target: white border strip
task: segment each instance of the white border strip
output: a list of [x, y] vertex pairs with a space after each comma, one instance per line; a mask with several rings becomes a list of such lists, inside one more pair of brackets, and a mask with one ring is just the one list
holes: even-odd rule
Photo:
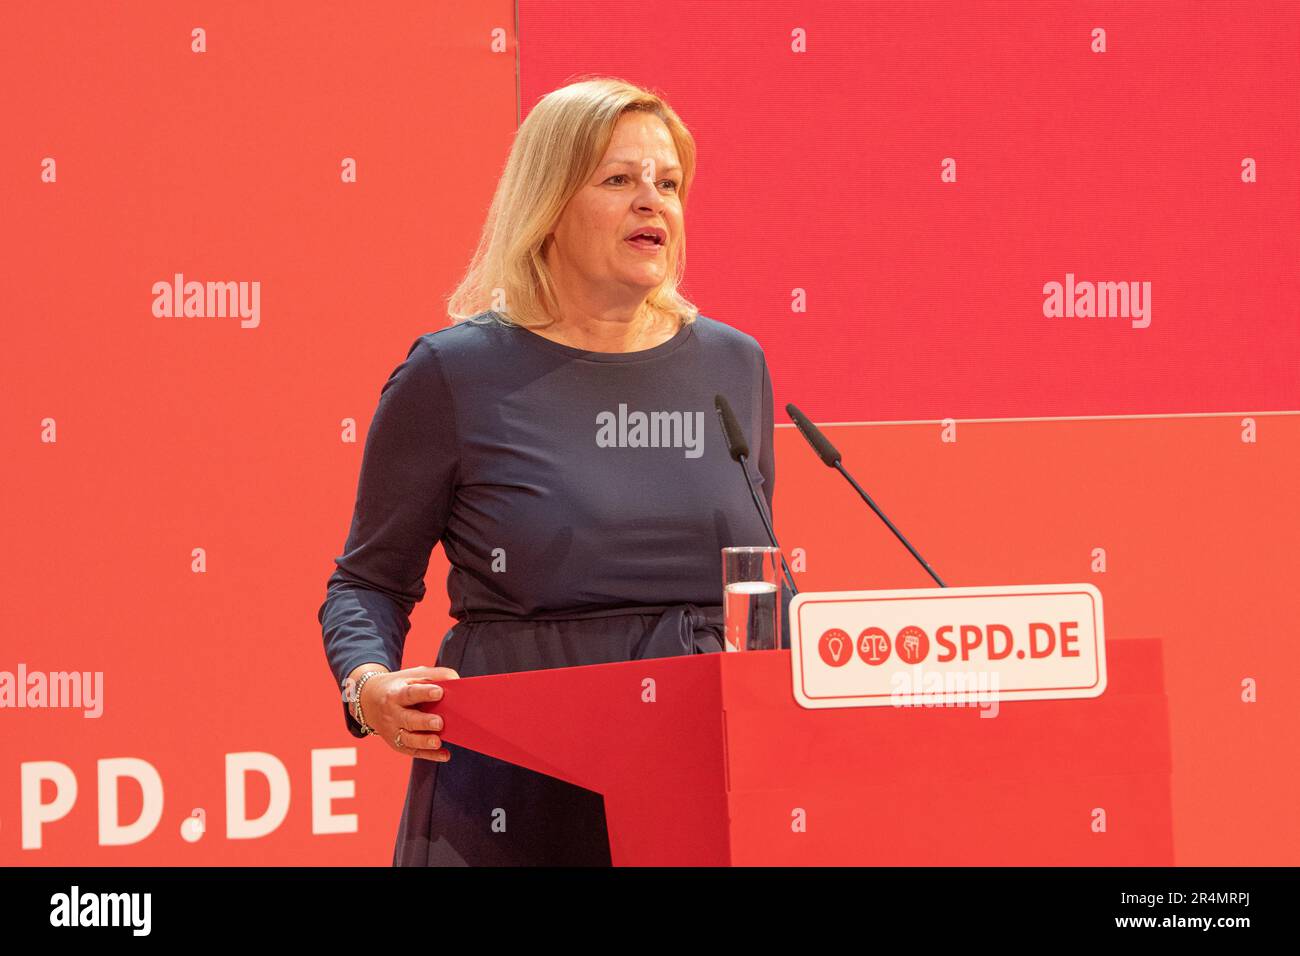
[[[1053, 417], [952, 419], [960, 423], [990, 423], [1080, 421], [1193, 418], [1229, 418], [1300, 415], [1300, 411], [1259, 411], [1255, 412], [1188, 413], [1141, 415], [1067, 416]], [[819, 427], [832, 426], [864, 426], [889, 425], [941, 424], [943, 420], [888, 420], [878, 421], [815, 422]], [[795, 428], [794, 423], [775, 423], [775, 428]]]

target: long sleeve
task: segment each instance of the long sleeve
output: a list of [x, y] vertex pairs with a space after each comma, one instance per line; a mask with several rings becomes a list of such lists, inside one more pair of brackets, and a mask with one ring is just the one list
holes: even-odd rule
[[[385, 382], [366, 438], [353, 516], [344, 548], [327, 583], [327, 595], [318, 612], [326, 655], [338, 689], [354, 667], [367, 662], [381, 663], [390, 670], [400, 669], [411, 612], [426, 593], [424, 579], [433, 547], [443, 535], [454, 495], [460, 456], [454, 401], [436, 350], [424, 337], [415, 340], [405, 359]], [[349, 731], [356, 737], [364, 736], [344, 703], [344, 716]]]

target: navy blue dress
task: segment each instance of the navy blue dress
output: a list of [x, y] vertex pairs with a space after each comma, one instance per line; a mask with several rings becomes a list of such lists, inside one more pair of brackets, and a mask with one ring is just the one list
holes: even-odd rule
[[[739, 468], [729, 456], [714, 406], [715, 393], [727, 397], [749, 439], [749, 472], [770, 506], [774, 481], [772, 385], [764, 356], [755, 338], [702, 315], [657, 347], [628, 353], [586, 352], [482, 315], [420, 336], [384, 386], [367, 436], [351, 528], [318, 613], [329, 663], [338, 684], [359, 664], [374, 661], [399, 670], [411, 612], [425, 594], [424, 578], [433, 546], [441, 542], [451, 566], [447, 582], [451, 614], [458, 622], [444, 638], [436, 664], [453, 668], [463, 677], [722, 650], [721, 547], [769, 544]], [[444, 764], [414, 758], [393, 860], [394, 865], [608, 865], [610, 860], [601, 795], [448, 743], [451, 760]], [[348, 730], [362, 736], [345, 705]]]

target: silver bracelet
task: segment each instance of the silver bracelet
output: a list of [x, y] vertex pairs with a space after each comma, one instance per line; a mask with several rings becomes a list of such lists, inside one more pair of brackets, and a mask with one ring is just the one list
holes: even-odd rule
[[388, 673], [388, 671], [373, 670], [365, 673], [356, 683], [353, 701], [356, 709], [355, 718], [364, 735], [373, 735], [376, 731], [366, 724], [362, 710], [361, 699], [361, 692], [365, 684], [370, 678], [379, 674]]

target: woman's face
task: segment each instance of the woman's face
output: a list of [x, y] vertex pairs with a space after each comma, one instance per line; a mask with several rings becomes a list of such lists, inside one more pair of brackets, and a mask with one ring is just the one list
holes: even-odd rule
[[[575, 298], [597, 308], [607, 304], [638, 303], [669, 276], [671, 261], [684, 236], [683, 212], [678, 194], [682, 173], [672, 137], [663, 121], [648, 112], [623, 113], [616, 125], [610, 144], [591, 177], [568, 202], [551, 234], [552, 242], [545, 255], [557, 284]], [[628, 239], [640, 231], [658, 228], [662, 242], [653, 245]]]

